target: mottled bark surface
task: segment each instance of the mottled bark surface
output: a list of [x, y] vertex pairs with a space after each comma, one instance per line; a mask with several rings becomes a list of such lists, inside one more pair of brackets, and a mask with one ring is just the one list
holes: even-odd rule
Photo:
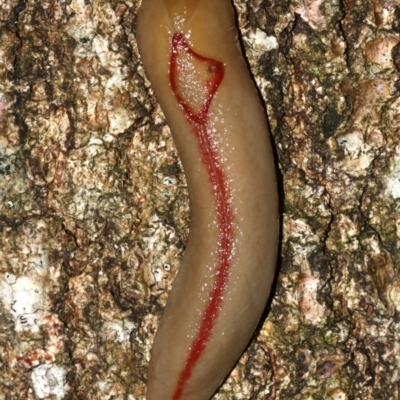
[[[135, 38], [135, 20], [139, 1], [42, 0], [0, 0], [0, 399], [144, 399], [146, 374], [152, 340], [187, 238], [189, 221], [188, 199], [184, 176], [167, 126], [140, 63]], [[386, 399], [398, 399], [400, 354], [400, 254], [398, 250], [400, 235], [400, 4], [398, 0], [236, 0], [235, 5], [248, 61], [267, 109], [276, 150], [282, 206], [282, 252], [273, 300], [256, 336], [215, 399]]]

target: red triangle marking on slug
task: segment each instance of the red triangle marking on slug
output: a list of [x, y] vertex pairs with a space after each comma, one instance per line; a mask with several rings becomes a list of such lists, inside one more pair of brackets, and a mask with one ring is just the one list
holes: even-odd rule
[[221, 162], [218, 157], [217, 150], [209, 128], [209, 109], [215, 94], [224, 77], [224, 65], [220, 62], [197, 54], [189, 47], [182, 33], [173, 34], [171, 48], [170, 77], [171, 87], [188, 120], [198, 140], [199, 148], [203, 164], [207, 169], [214, 198], [218, 223], [218, 260], [216, 264], [214, 283], [201, 318], [201, 324], [190, 348], [184, 368], [180, 374], [176, 389], [173, 396], [173, 400], [180, 399], [198, 361], [203, 353], [210, 338], [217, 318], [222, 305], [224, 291], [228, 283], [233, 252], [234, 234], [234, 215], [231, 205], [231, 191]]

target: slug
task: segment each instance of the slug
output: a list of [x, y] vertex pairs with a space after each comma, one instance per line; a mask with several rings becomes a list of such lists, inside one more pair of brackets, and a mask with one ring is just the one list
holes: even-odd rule
[[277, 254], [279, 225], [278, 216], [278, 201], [274, 163], [265, 113], [240, 50], [232, 5], [229, 0], [143, 0], [137, 18], [137, 40], [143, 65], [170, 127], [187, 179], [190, 207], [190, 229], [187, 247], [181, 261], [181, 265], [170, 294], [154, 341], [148, 373], [147, 400], [205, 400], [211, 398], [235, 364], [249, 342], [266, 304], [274, 277]]

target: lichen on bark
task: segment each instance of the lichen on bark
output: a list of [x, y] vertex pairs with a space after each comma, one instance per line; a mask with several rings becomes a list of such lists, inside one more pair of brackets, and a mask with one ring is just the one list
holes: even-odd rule
[[[189, 221], [188, 198], [184, 175], [167, 126], [141, 65], [135, 38], [136, 15], [140, 1], [35, 0], [0, 0], [0, 399], [144, 399], [146, 375], [152, 341], [187, 239]], [[399, 276], [400, 120], [400, 5], [395, 0], [236, 0], [234, 4], [247, 60], [267, 109], [276, 155], [281, 202], [282, 226], [281, 253], [273, 295], [253, 341], [214, 399], [398, 399], [400, 280]]]

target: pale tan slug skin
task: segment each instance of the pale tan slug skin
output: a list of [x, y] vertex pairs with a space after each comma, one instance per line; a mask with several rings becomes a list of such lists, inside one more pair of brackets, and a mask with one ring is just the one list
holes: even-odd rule
[[222, 162], [231, 192], [234, 217], [234, 245], [230, 276], [213, 332], [179, 399], [186, 400], [207, 400], [213, 395], [234, 365], [250, 340], [268, 299], [276, 265], [278, 241], [278, 204], [274, 165], [265, 114], [238, 46], [232, 6], [228, 0], [143, 0], [138, 16], [137, 37], [140, 52], [145, 69], [171, 129], [186, 174], [190, 197], [191, 223], [189, 239], [179, 272], [171, 292], [154, 342], [148, 374], [147, 400], [172, 400], [192, 343], [200, 324], [202, 313], [215, 277], [213, 273], [217, 259], [218, 227], [214, 199], [207, 170], [202, 162], [196, 137], [170, 86], [169, 67], [171, 56], [171, 38], [174, 33], [181, 32], [185, 37], [191, 49], [202, 56], [222, 62], [225, 67], [225, 75], [210, 106], [211, 127], [215, 130], [215, 141], [219, 158]]

